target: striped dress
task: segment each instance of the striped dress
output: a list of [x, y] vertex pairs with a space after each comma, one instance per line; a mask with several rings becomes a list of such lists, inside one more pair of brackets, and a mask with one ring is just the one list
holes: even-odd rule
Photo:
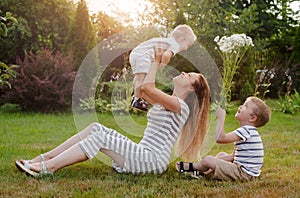
[[243, 170], [247, 172], [249, 175], [257, 177], [260, 176], [262, 164], [263, 166], [264, 150], [262, 140], [258, 132], [256, 127], [250, 126], [244, 126], [239, 128], [234, 131], [241, 139], [241, 141], [235, 142], [236, 151], [235, 149], [235, 151], [234, 162], [241, 165]]
[[149, 111], [147, 115], [148, 123], [144, 132], [144, 136], [140, 142], [136, 143], [114, 130], [97, 123], [92, 127], [91, 135], [81, 141], [79, 145], [88, 158], [92, 158], [96, 156], [98, 152], [101, 148], [113, 150], [124, 157], [124, 168], [115, 163], [112, 164], [116, 171], [121, 172], [137, 174], [152, 173], [160, 174], [166, 171], [168, 166], [172, 149], [189, 115], [189, 109], [187, 105], [183, 100], [178, 98], [181, 108], [181, 112], [178, 114], [167, 110], [158, 104], [155, 104]]

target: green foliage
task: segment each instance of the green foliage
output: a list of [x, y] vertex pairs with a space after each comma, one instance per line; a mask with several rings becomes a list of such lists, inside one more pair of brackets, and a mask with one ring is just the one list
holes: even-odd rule
[[69, 109], [71, 105], [73, 83], [76, 75], [74, 64], [72, 62], [72, 55], [70, 54], [64, 58], [61, 53], [57, 52], [55, 54], [51, 51], [44, 49], [35, 54], [31, 51], [26, 55], [24, 60], [19, 59], [17, 60], [18, 68], [16, 68], [17, 78], [11, 81], [12, 86], [13, 88], [5, 93], [4, 98], [6, 101], [14, 104], [19, 104], [22, 109], [43, 112], [52, 112], [63, 111]]
[[253, 88], [249, 82], [250, 81], [245, 81], [247, 82], [243, 84], [245, 85], [240, 89], [239, 94], [239, 96], [240, 102], [244, 102], [248, 96], [254, 95], [253, 94]]
[[95, 14], [91, 16], [92, 20], [91, 20], [93, 24], [94, 30], [96, 33], [96, 37], [97, 43], [102, 41], [104, 39], [121, 31], [125, 29], [120, 22], [119, 22], [114, 18], [104, 13], [100, 12], [97, 14]]
[[300, 111], [300, 94], [295, 90], [293, 94], [286, 94], [284, 98], [280, 98], [279, 103], [280, 108], [279, 110], [284, 113], [291, 114], [295, 114], [295, 113]]
[[[287, 3], [294, 1], [286, 1], [232, 1], [228, 0], [222, 1], [206, 0], [202, 1], [192, 0], [173, 1], [167, 0], [152, 0], [160, 9], [166, 10], [166, 16], [157, 12], [161, 19], [170, 20], [168, 13], [174, 16], [179, 16], [175, 13], [182, 13], [186, 20], [187, 24], [193, 28], [197, 36], [198, 40], [209, 52], [218, 65], [222, 66], [222, 60], [215, 49], [216, 45], [212, 42], [216, 35], [229, 35], [239, 33], [245, 33], [253, 38], [255, 47], [253, 55], [247, 61], [244, 65], [257, 69], [262, 69], [266, 67], [269, 69], [281, 67], [285, 71], [289, 70], [296, 88], [299, 89], [299, 76], [292, 77], [297, 73], [295, 68], [299, 67], [298, 46], [296, 29], [299, 29], [299, 21], [292, 17], [297, 13], [293, 13], [291, 9], [287, 8]], [[233, 80], [236, 84], [232, 94], [238, 98], [239, 92], [245, 82], [241, 78], [246, 76], [250, 81], [251, 86], [255, 86], [253, 69], [244, 70], [242, 66], [237, 72], [242, 75], [236, 75]], [[272, 97], [277, 97], [278, 90], [274, 88], [280, 88], [282, 74], [278, 74], [274, 80], [272, 86], [268, 89], [273, 93]], [[168, 22], [162, 20], [164, 24]], [[272, 56], [275, 51], [276, 55]], [[276, 6], [278, 4], [281, 6]]]
[[[287, 93], [286, 89], [281, 86], [283, 82], [281, 76], [287, 71], [292, 78], [293, 88], [300, 92], [299, 63], [299, 21], [292, 17], [297, 15], [286, 6], [295, 0], [277, 1], [273, 0], [267, 1], [235, 1], [225, 0], [221, 1], [207, 0], [182, 0], [178, 1], [164, 0], [149, 0], [154, 4], [142, 11], [139, 18], [142, 27], [159, 26], [170, 29], [181, 23], [186, 23], [192, 27], [197, 36], [198, 40], [212, 56], [218, 66], [222, 66], [222, 59], [216, 51], [213, 40], [216, 35], [229, 35], [239, 33], [244, 33], [252, 37], [255, 45], [254, 56], [247, 56], [247, 61], [243, 62], [248, 68], [240, 66], [233, 80], [235, 84], [232, 94], [235, 99], [239, 99], [239, 91], [247, 81], [242, 78], [246, 77], [251, 86], [255, 86], [253, 71], [257, 69], [273, 69], [277, 74], [268, 88], [269, 92], [266, 96], [278, 97], [277, 93]], [[11, 24], [2, 30], [8, 34], [6, 38], [0, 37], [0, 61], [15, 64], [17, 56], [22, 59], [29, 50], [36, 52], [44, 47], [67, 54], [73, 50], [77, 69], [91, 48], [95, 46], [95, 41], [99, 42], [111, 35], [122, 30], [138, 29], [132, 26], [124, 26], [120, 20], [121, 16], [120, 9], [112, 9], [113, 17], [103, 13], [98, 13], [90, 18], [84, 1], [76, 1], [55, 0], [51, 1], [45, 0], [36, 1], [32, 0], [1, 0], [0, 7], [2, 13], [11, 13], [17, 17], [18, 23]], [[181, 71], [191, 71], [189, 64], [180, 65], [181, 58], [173, 57], [174, 67], [180, 66]], [[136, 38], [133, 34], [128, 40], [128, 44], [145, 40], [139, 38], [136, 42]], [[149, 32], [143, 31], [146, 39]], [[119, 72], [123, 67], [115, 67]], [[165, 32], [161, 36], [167, 36]], [[129, 18], [126, 22], [130, 22]]]
[[[13, 70], [18, 66], [14, 65], [9, 66], [3, 62], [0, 61], [0, 88], [4, 86], [5, 85], [11, 88], [11, 84], [10, 84], [9, 80], [16, 77], [16, 72]], [[17, 23], [17, 21], [15, 17], [13, 17], [11, 13], [7, 12], [5, 17], [0, 16], [0, 38], [6, 37], [8, 36], [8, 32], [7, 25], [9, 25]], [[0, 12], [1, 14], [1, 9]]]
[[74, 56], [74, 60], [77, 70], [84, 59], [90, 50], [96, 45], [96, 41], [95, 34], [92, 24], [91, 24], [87, 6], [85, 1], [84, 0], [80, 0], [78, 3], [75, 15], [68, 33], [68, 35], [66, 39], [65, 48], [66, 46], [66, 51], [70, 51], [69, 50], [73, 51]]
[[10, 89], [11, 87], [11, 82], [10, 84], [9, 80], [16, 77], [16, 71], [14, 69], [18, 67], [17, 65], [13, 65], [9, 66], [2, 62], [0, 62], [0, 88], [5, 85], [9, 87]]
[[[0, 16], [0, 37], [6, 37], [8, 34], [7, 24], [12, 23], [14, 24], [17, 23], [17, 19], [14, 17], [13, 16], [10, 12], [7, 12], [5, 17]], [[1, 14], [1, 9], [0, 12]]]
[[264, 69], [266, 70], [257, 70], [256, 73], [256, 84], [254, 92], [254, 95], [263, 98], [265, 98], [266, 94], [270, 91], [269, 88], [271, 84], [271, 81], [274, 75], [273, 71]]
[[112, 108], [111, 107], [111, 103], [110, 105], [107, 101], [100, 98], [96, 99], [90, 98], [86, 98], [88, 99], [81, 99], [80, 102], [80, 106], [82, 110], [87, 111], [95, 110], [96, 112], [103, 113], [110, 112]]
[[31, 51], [36, 52], [44, 47], [57, 50], [62, 52], [64, 43], [67, 35], [70, 22], [74, 15], [73, 14], [75, 8], [72, 1], [58, 0], [54, 0], [50, 1], [46, 0], [41, 0], [37, 1], [31, 0], [4, 0], [0, 2], [0, 10], [7, 12], [12, 12], [19, 22], [8, 28], [8, 37], [5, 39], [0, 39], [0, 49], [6, 49], [0, 55], [0, 59], [4, 62], [15, 63], [17, 57], [24, 58], [26, 52]]

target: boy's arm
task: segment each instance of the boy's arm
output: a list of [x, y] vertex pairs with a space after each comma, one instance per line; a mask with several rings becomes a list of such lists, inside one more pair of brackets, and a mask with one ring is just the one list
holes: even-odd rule
[[217, 143], [233, 143], [231, 142], [239, 141], [241, 138], [233, 132], [232, 132], [225, 134], [224, 128], [225, 116], [226, 113], [225, 110], [220, 107], [219, 107], [216, 112], [217, 122], [216, 134], [215, 138]]
[[170, 60], [173, 55], [173, 53], [169, 50], [167, 50], [163, 53], [160, 65], [160, 67], [163, 67], [168, 64]]

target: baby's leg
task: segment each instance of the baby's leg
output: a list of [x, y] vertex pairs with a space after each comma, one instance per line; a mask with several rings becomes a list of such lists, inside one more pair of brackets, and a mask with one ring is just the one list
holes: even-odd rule
[[146, 74], [147, 73], [137, 73], [137, 75], [136, 73], [133, 81], [134, 91], [134, 97], [137, 98], [141, 98], [142, 95], [141, 91], [141, 87], [145, 78]]

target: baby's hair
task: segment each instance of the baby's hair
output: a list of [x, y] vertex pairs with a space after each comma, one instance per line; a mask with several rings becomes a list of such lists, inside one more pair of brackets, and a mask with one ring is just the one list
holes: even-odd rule
[[247, 98], [256, 105], [256, 108], [253, 109], [253, 114], [257, 116], [257, 121], [255, 122], [255, 126], [258, 127], [264, 126], [267, 122], [268, 123], [271, 117], [271, 113], [270, 109], [263, 100], [260, 99], [256, 97], [252, 96]]
[[175, 40], [177, 40], [182, 37], [186, 37], [191, 38], [194, 42], [197, 38], [193, 31], [191, 27], [185, 24], [181, 25], [179, 25], [176, 27], [175, 28], [171, 34], [171, 36], [175, 38]]

